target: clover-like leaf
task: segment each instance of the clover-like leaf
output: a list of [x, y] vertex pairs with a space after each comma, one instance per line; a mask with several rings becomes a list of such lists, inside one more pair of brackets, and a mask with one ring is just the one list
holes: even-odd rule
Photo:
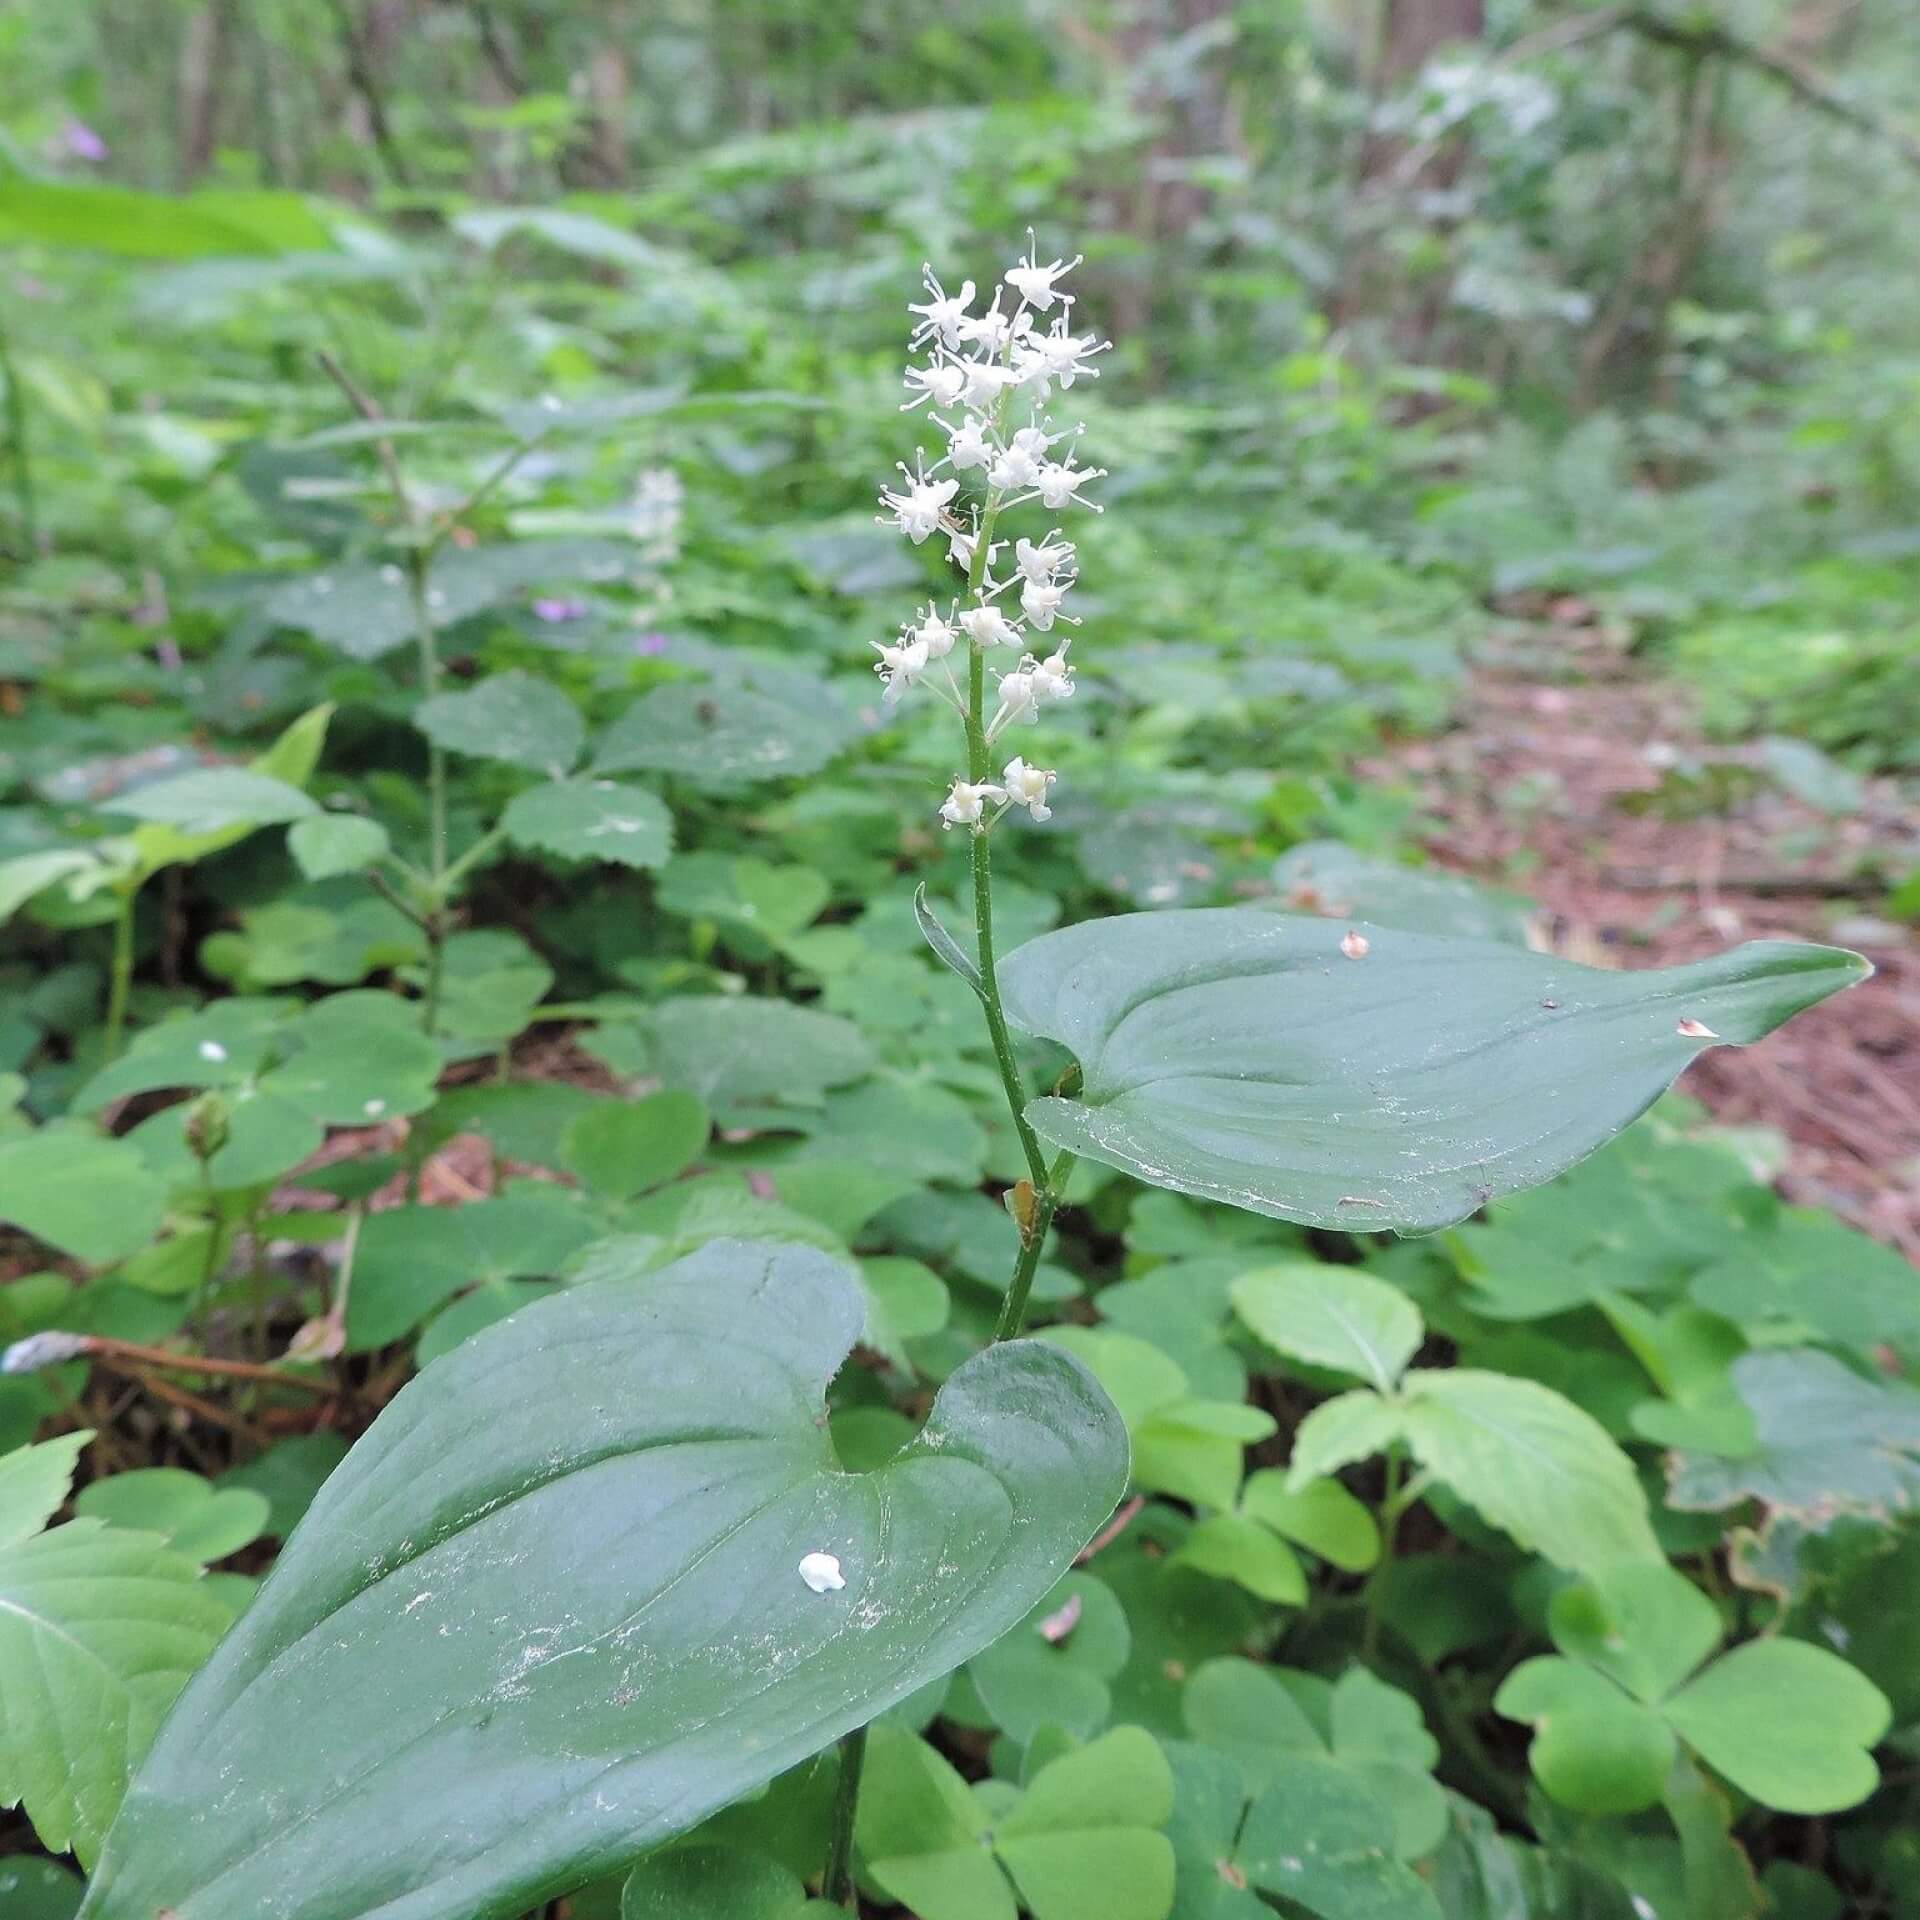
[[1012, 953], [999, 970], [1009, 1020], [1070, 1050], [1083, 1070], [1079, 1096], [1035, 1099], [1026, 1114], [1043, 1139], [1152, 1183], [1294, 1221], [1353, 1230], [1426, 1231], [1465, 1219], [1491, 1198], [1545, 1181], [1590, 1153], [1641, 1113], [1706, 1044], [1751, 1042], [1869, 971], [1857, 956], [1821, 947], [1759, 942], [1685, 967], [1627, 973], [1600, 970], [1506, 946], [1363, 926], [1366, 954], [1348, 959], [1337, 923], [1237, 908], [1117, 916], [1043, 935]]
[[152, 1175], [134, 1146], [77, 1124], [59, 1123], [0, 1141], [0, 1219], [85, 1262], [104, 1263], [132, 1254], [147, 1244], [160, 1228], [167, 1195], [165, 1184]]
[[[404, 1387], [324, 1488], [248, 1612], [177, 1706], [127, 1801], [87, 1899], [86, 1920], [251, 1920], [270, 1905], [286, 1920], [321, 1920], [402, 1905], [413, 1920], [500, 1920], [656, 1846], [867, 1721], [996, 1640], [1049, 1590], [1125, 1488], [1121, 1421], [1081, 1367], [1039, 1343], [1007, 1342], [966, 1363], [945, 1383], [921, 1437], [878, 1472], [847, 1476], [832, 1460], [823, 1391], [860, 1331], [865, 1296], [842, 1264], [797, 1248], [719, 1242], [669, 1268], [576, 1286], [471, 1339]], [[835, 1556], [845, 1585], [816, 1593], [797, 1569], [812, 1552]]]
[[856, 1837], [868, 1879], [923, 1920], [1014, 1920], [1016, 1903], [1036, 1920], [1165, 1920], [1174, 1896], [1174, 1858], [1163, 1828], [1172, 1810], [1172, 1776], [1157, 1742], [1141, 1727], [1123, 1727], [1047, 1763], [1002, 1813], [990, 1812], [984, 1792], [972, 1792], [943, 1757], [902, 1728], [875, 1727], [856, 1825]]
[[1534, 1724], [1533, 1771], [1552, 1797], [1579, 1812], [1628, 1813], [1651, 1806], [1667, 1795], [1677, 1735], [1714, 1769], [1760, 1803], [1789, 1813], [1814, 1814], [1839, 1811], [1869, 1797], [1880, 1777], [1869, 1752], [1891, 1725], [1891, 1705], [1869, 1679], [1827, 1649], [1781, 1637], [1746, 1644], [1687, 1677], [1720, 1641], [1721, 1625], [1715, 1608], [1676, 1570], [1659, 1564], [1611, 1567], [1556, 1595], [1549, 1613], [1550, 1631], [1561, 1656], [1530, 1659], [1509, 1675], [1494, 1700], [1498, 1713]]
[[265, 1495], [243, 1486], [216, 1487], [199, 1475], [183, 1469], [162, 1467], [131, 1470], [92, 1482], [76, 1499], [75, 1512], [83, 1518], [98, 1519], [118, 1527], [162, 1535], [173, 1550], [202, 1565], [226, 1558], [260, 1537], [270, 1521], [271, 1504]]

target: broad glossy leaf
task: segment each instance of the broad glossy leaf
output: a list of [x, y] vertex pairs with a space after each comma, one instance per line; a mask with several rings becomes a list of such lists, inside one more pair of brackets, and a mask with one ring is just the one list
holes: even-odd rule
[[[257, 1920], [332, 1920], [385, 1907], [412, 1920], [497, 1920], [630, 1859], [789, 1768], [992, 1643], [1046, 1593], [1124, 1490], [1127, 1449], [1118, 1417], [1074, 1362], [1033, 1342], [996, 1346], [949, 1379], [919, 1440], [878, 1473], [848, 1477], [832, 1461], [823, 1391], [860, 1331], [865, 1297], [842, 1265], [799, 1249], [719, 1242], [669, 1269], [573, 1288], [474, 1338], [409, 1383], [325, 1487], [248, 1613], [179, 1705], [134, 1789], [88, 1898], [88, 1920]], [[815, 1594], [797, 1568], [815, 1550], [840, 1559], [845, 1588]]]
[[1008, 1016], [1020, 1028], [1068, 1047], [1083, 1068], [1081, 1095], [1034, 1100], [1027, 1116], [1045, 1140], [1162, 1186], [1296, 1221], [1351, 1230], [1428, 1230], [1461, 1221], [1493, 1197], [1553, 1178], [1641, 1113], [1706, 1044], [1750, 1042], [1868, 972], [1858, 956], [1820, 947], [1758, 942], [1685, 967], [1628, 973], [1599, 970], [1518, 949], [1368, 926], [1366, 957], [1346, 959], [1338, 923], [1236, 908], [1120, 916], [1047, 934], [1015, 951], [999, 969]]
[[556, 781], [521, 792], [510, 801], [501, 819], [506, 835], [518, 846], [572, 860], [592, 860], [633, 868], [657, 868], [666, 861], [674, 838], [672, 816], [657, 796], [644, 789], [604, 779]]

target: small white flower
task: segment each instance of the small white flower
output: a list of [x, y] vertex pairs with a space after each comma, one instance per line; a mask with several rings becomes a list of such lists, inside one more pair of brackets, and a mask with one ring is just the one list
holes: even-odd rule
[[1031, 767], [1019, 756], [1007, 762], [1003, 770], [1002, 780], [1010, 802], [1027, 808], [1035, 822], [1043, 822], [1051, 816], [1051, 810], [1046, 803], [1049, 791], [1057, 776], [1056, 772]]
[[982, 819], [985, 807], [989, 803], [1000, 804], [1006, 802], [1008, 796], [1004, 789], [991, 783], [972, 784], [962, 780], [955, 780], [939, 811], [944, 824], [949, 829], [954, 825], [976, 826]]
[[1067, 642], [1046, 659], [1033, 666], [1031, 672], [1036, 698], [1042, 701], [1069, 699], [1074, 691], [1071, 667], [1067, 660]]
[[1060, 609], [1072, 582], [1041, 581], [1029, 578], [1023, 585], [1021, 593], [1022, 612], [1038, 631], [1048, 631], [1057, 616], [1068, 619], [1070, 624], [1076, 624], [1071, 618], [1060, 614]]
[[959, 323], [958, 332], [962, 341], [982, 347], [993, 357], [1003, 353], [1016, 334], [1028, 330], [1030, 323], [1023, 313], [1011, 319], [1000, 311], [1001, 290], [997, 288], [993, 300], [988, 309], [979, 318], [965, 319]]
[[1028, 251], [1015, 266], [1007, 270], [1004, 278], [1024, 302], [1043, 314], [1050, 311], [1057, 299], [1071, 305], [1071, 297], [1057, 291], [1053, 283], [1079, 265], [1084, 256], [1076, 255], [1072, 261], [1056, 260], [1048, 266], [1037, 265], [1037, 249], [1030, 229]]
[[1059, 316], [1047, 334], [1032, 333], [1016, 353], [1015, 370], [1023, 384], [1057, 379], [1062, 389], [1070, 389], [1076, 377], [1097, 378], [1098, 370], [1088, 363], [1094, 355], [1109, 349], [1111, 344], [1090, 334], [1075, 336], [1067, 330], [1066, 316]]
[[912, 641], [925, 648], [928, 660], [944, 659], [952, 650], [956, 637], [954, 628], [929, 602], [924, 620], [917, 628], [903, 628], [903, 634], [910, 632]]
[[969, 410], [980, 413], [988, 412], [996, 405], [1002, 392], [1008, 387], [1017, 383], [1017, 377], [1011, 369], [990, 360], [960, 362], [965, 375], [961, 401]]
[[954, 472], [964, 472], [986, 467], [996, 454], [986, 435], [984, 425], [977, 418], [965, 417], [952, 431], [949, 443], [948, 460]]
[[922, 469], [915, 474], [901, 465], [899, 469], [907, 483], [900, 491], [884, 491], [880, 497], [891, 518], [915, 545], [920, 544], [940, 526], [947, 505], [958, 491], [958, 482], [952, 479], [930, 480]]
[[870, 643], [880, 657], [875, 669], [885, 683], [884, 704], [891, 705], [897, 702], [907, 688], [914, 684], [929, 663], [929, 650], [923, 642], [916, 639], [893, 645], [876, 642]]
[[956, 405], [967, 388], [968, 376], [963, 365], [950, 362], [936, 362], [926, 367], [908, 366], [905, 371], [905, 383], [909, 389], [917, 389], [900, 410], [907, 411], [929, 400], [935, 408], [945, 409]]
[[1062, 462], [1047, 462], [1039, 470], [1034, 483], [1044, 504], [1051, 510], [1058, 511], [1071, 504], [1092, 504], [1077, 501], [1077, 490], [1089, 481], [1104, 476], [1105, 469], [1076, 469], [1069, 460]]
[[806, 1554], [798, 1564], [798, 1573], [804, 1584], [816, 1595], [844, 1589], [846, 1585], [839, 1560], [831, 1554], [817, 1551]]
[[961, 611], [957, 618], [972, 644], [982, 648], [1017, 645], [1020, 637], [1018, 631], [996, 606], [984, 605]]
[[1033, 659], [1028, 655], [1021, 666], [1000, 677], [998, 685], [999, 706], [987, 729], [988, 738], [992, 738], [1008, 725], [1036, 719], [1040, 695], [1036, 690]]
[[1056, 535], [1049, 534], [1039, 546], [1023, 536], [1016, 541], [1015, 562], [1017, 570], [1026, 580], [1037, 583], [1052, 582], [1063, 570], [1072, 568], [1076, 551], [1072, 543], [1059, 540]]
[[998, 491], [1015, 491], [1034, 487], [1040, 482], [1045, 466], [1029, 448], [1022, 446], [1017, 437], [995, 460], [988, 471], [989, 484]]
[[929, 264], [923, 266], [923, 283], [931, 298], [926, 304], [909, 304], [909, 312], [925, 316], [922, 322], [914, 331], [912, 337], [915, 343], [935, 335], [949, 348], [957, 348], [966, 336], [965, 330], [970, 324], [967, 312], [975, 296], [975, 283], [970, 279], [963, 282], [958, 294], [948, 297]]

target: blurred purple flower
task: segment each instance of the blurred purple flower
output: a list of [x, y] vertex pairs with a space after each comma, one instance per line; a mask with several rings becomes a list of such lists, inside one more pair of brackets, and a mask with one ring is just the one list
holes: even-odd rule
[[109, 155], [108, 145], [96, 132], [80, 120], [69, 116], [62, 127], [60, 138], [67, 153], [82, 160], [95, 163], [103, 162]]
[[660, 655], [668, 651], [669, 641], [667, 635], [657, 632], [649, 632], [635, 637], [630, 644], [632, 652], [639, 656], [648, 657]]
[[559, 623], [577, 619], [585, 615], [589, 610], [586, 602], [576, 598], [536, 598], [532, 604], [532, 610], [537, 618], [544, 622]]

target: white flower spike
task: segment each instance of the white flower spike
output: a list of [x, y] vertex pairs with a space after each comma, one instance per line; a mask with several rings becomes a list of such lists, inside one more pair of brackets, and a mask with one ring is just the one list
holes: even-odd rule
[[[1098, 373], [1095, 361], [1112, 344], [1074, 325], [1075, 298], [1061, 284], [1081, 258], [1042, 260], [1030, 229], [1027, 249], [976, 313], [976, 283], [967, 279], [952, 296], [929, 266], [922, 270], [926, 299], [910, 302], [911, 343], [924, 357], [905, 368], [906, 410], [924, 406], [947, 445], [930, 465], [924, 452], [881, 497], [884, 518], [917, 546], [939, 532], [965, 580], [965, 594], [945, 607], [930, 601], [889, 640], [871, 642], [889, 706], [921, 684], [975, 727], [967, 773], [953, 781], [938, 810], [944, 825], [985, 834], [1017, 806], [1037, 822], [1049, 819], [1056, 772], [1013, 756], [993, 781], [978, 748], [1010, 726], [1035, 722], [1043, 708], [1074, 696], [1074, 672], [1057, 626], [1081, 624], [1064, 606], [1079, 577], [1077, 547], [1056, 529], [993, 538], [1001, 517], [1037, 500], [1051, 513], [1086, 504], [1081, 493], [1106, 470], [1076, 465], [1073, 446], [1085, 427], [1058, 423], [1047, 412], [1048, 397]], [[978, 701], [979, 674], [970, 650], [1009, 649], [1019, 663], [997, 677], [992, 711]], [[949, 658], [963, 637], [970, 652], [968, 671], [957, 678]], [[1011, 541], [1014, 566], [1002, 576], [994, 569]], [[1031, 650], [1041, 634], [1059, 642], [1044, 657]]]
[[829, 1553], [814, 1551], [803, 1556], [797, 1570], [802, 1581], [816, 1596], [844, 1589], [846, 1585], [839, 1560]]

